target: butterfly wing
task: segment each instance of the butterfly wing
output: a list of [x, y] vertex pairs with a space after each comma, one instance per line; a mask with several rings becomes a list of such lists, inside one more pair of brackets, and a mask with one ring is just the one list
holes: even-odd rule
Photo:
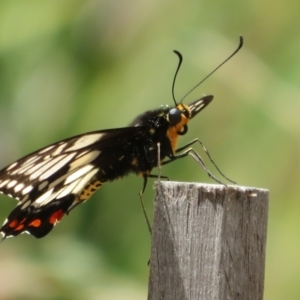
[[88, 199], [102, 184], [99, 180], [96, 175], [101, 169], [101, 160], [107, 159], [107, 154], [111, 149], [120, 148], [126, 142], [131, 141], [132, 143], [143, 135], [144, 130], [144, 126], [114, 129], [91, 132], [61, 141], [41, 149], [20, 159], [0, 171], [0, 192], [18, 200], [18, 204], [8, 216], [0, 230], [4, 238], [26, 232], [36, 237], [42, 237], [49, 233], [53, 227], [63, 216], [78, 204]]

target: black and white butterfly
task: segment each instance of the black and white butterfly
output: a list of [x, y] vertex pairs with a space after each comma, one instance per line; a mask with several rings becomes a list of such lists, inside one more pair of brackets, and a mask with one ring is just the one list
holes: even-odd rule
[[44, 237], [62, 217], [77, 205], [85, 201], [104, 183], [121, 178], [129, 173], [135, 173], [142, 176], [145, 180], [150, 174], [152, 169], [158, 165], [157, 152], [157, 144], [160, 143], [160, 157], [161, 161], [168, 157], [170, 161], [175, 159], [176, 143], [179, 135], [187, 132], [187, 122], [213, 100], [213, 96], [206, 96], [187, 106], [180, 103], [176, 108], [162, 108], [146, 112], [137, 118], [129, 127], [97, 131], [88, 133], [64, 140], [41, 149], [13, 163], [0, 171], [0, 192], [16, 199], [18, 203], [6, 220], [0, 230], [4, 237], [15, 236], [26, 231], [36, 237]]
[[[128, 127], [96, 131], [80, 135], [55, 143], [30, 154], [11, 164], [0, 171], [0, 192], [18, 200], [17, 205], [9, 215], [0, 229], [3, 239], [26, 232], [38, 238], [47, 235], [62, 217], [76, 206], [85, 201], [103, 184], [121, 178], [130, 173], [134, 173], [143, 177], [144, 182], [142, 192], [146, 189], [147, 177], [155, 177], [150, 173], [154, 167], [172, 162], [177, 159], [190, 155], [205, 169], [209, 176], [220, 182], [205, 166], [201, 158], [190, 146], [197, 142], [202, 143], [197, 139], [180, 148], [176, 148], [179, 136], [186, 134], [188, 130], [188, 122], [212, 101], [213, 95], [205, 96], [187, 105], [180, 103], [176, 103], [174, 95], [174, 83], [183, 58], [178, 51], [179, 63], [174, 78], [172, 90], [175, 104], [173, 108], [165, 107], [145, 112], [136, 118]], [[239, 47], [226, 61], [241, 48], [243, 41], [241, 37]]]

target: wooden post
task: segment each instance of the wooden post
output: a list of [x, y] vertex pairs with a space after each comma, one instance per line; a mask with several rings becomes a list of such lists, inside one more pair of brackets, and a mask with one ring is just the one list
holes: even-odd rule
[[268, 206], [268, 190], [236, 186], [232, 186], [168, 182], [155, 183], [156, 192], [152, 238], [148, 300], [221, 300], [225, 299], [256, 300], [263, 299], [264, 275]]

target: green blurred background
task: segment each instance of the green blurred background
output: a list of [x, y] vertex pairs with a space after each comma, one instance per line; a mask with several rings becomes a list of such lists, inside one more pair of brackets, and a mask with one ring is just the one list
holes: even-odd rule
[[[58, 140], [87, 131], [125, 126], [140, 113], [163, 104], [172, 105], [171, 85], [177, 61], [172, 49], [180, 50], [184, 56], [184, 63], [178, 77], [176, 92], [177, 100], [214, 68], [237, 47], [239, 34], [244, 35], [245, 45], [237, 55], [188, 97], [186, 103], [206, 94], [214, 94], [214, 100], [191, 124], [189, 132], [181, 141], [181, 145], [197, 136], [202, 140], [221, 169], [240, 184], [270, 189], [270, 202], [264, 300], [300, 299], [300, 201], [299, 197], [300, 53], [299, 1], [196, 1], [188, 0], [166, 1], [65, 0], [57, 1], [0, 1], [0, 166], [3, 167], [24, 155]], [[50, 234], [41, 240], [25, 235], [5, 241], [0, 247], [0, 299], [146, 299], [150, 245], [150, 239], [137, 196], [143, 181], [132, 175], [120, 181], [105, 185], [85, 204], [72, 211]], [[175, 180], [207, 182], [213, 183], [189, 158], [163, 167], [163, 173]], [[0, 215], [3, 221], [15, 204], [14, 200], [1, 196]], [[144, 200], [151, 216], [153, 194], [152, 183], [150, 179]]]

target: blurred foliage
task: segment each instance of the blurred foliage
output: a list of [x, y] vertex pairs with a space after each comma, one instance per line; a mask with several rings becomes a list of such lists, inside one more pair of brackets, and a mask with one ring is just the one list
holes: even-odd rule
[[[170, 51], [177, 48], [184, 56], [184, 63], [177, 80], [176, 94], [179, 99], [237, 47], [239, 33], [245, 37], [244, 49], [188, 97], [187, 102], [205, 94], [214, 94], [214, 101], [191, 124], [188, 134], [182, 138], [181, 145], [195, 137], [201, 138], [222, 170], [240, 184], [270, 189], [270, 203], [265, 286], [265, 300], [299, 299], [300, 253], [299, 149], [300, 107], [300, 46], [298, 1], [228, 1], [222, 2], [182, 0], [170, 1], [118, 1], [112, 0], [32, 1], [0, 1], [0, 166], [4, 166], [26, 154], [60, 139], [93, 130], [125, 126], [140, 113], [163, 104], [172, 105], [171, 85], [178, 58]], [[150, 240], [138, 200], [138, 194], [143, 180], [132, 175], [118, 182], [107, 184], [85, 204], [73, 211], [45, 239], [39, 240], [23, 235], [0, 245], [0, 299], [146, 299]], [[175, 180], [211, 182], [192, 160], [188, 159], [163, 167], [163, 173]], [[5, 218], [15, 202], [1, 195], [1, 218]], [[151, 215], [153, 192], [150, 180], [144, 199]]]

